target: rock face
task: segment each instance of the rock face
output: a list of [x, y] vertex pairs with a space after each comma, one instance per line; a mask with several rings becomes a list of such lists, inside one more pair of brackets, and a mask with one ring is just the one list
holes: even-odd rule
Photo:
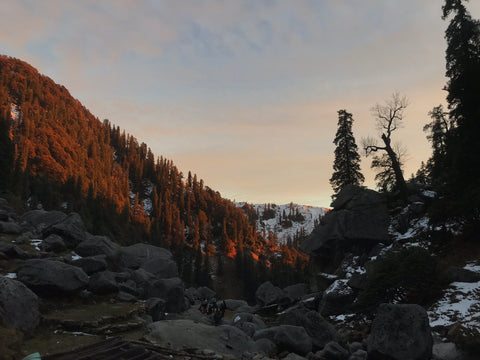
[[21, 282], [0, 276], [0, 316], [2, 317], [5, 324], [23, 332], [28, 334], [32, 333], [39, 323], [40, 317], [38, 297]]
[[380, 242], [387, 243], [389, 239], [388, 232], [388, 213], [385, 199], [378, 192], [353, 185], [347, 185], [338, 195], [332, 205], [334, 209], [325, 215], [320, 226], [316, 227], [310, 236], [301, 245], [301, 250], [312, 256], [317, 256], [326, 259], [333, 258], [340, 260], [346, 252], [358, 249], [363, 250], [368, 249]]
[[18, 279], [34, 291], [43, 295], [60, 295], [75, 292], [84, 288], [88, 285], [89, 277], [84, 271], [77, 267], [53, 260], [47, 260], [33, 259], [25, 261], [19, 268], [18, 273]]
[[149, 327], [149, 334], [145, 337], [151, 341], [165, 343], [169, 343], [173, 346], [179, 348], [183, 347], [188, 348], [209, 349], [219, 354], [229, 357], [240, 358], [243, 353], [252, 349], [254, 345], [253, 341], [240, 330], [235, 327], [227, 325], [222, 325], [216, 327], [194, 322], [190, 320], [165, 320], [152, 323]]
[[373, 322], [371, 332], [367, 340], [369, 359], [383, 359], [387, 358], [395, 360], [431, 360], [433, 341], [426, 311], [421, 306], [413, 304], [382, 304], [379, 308], [376, 316]]

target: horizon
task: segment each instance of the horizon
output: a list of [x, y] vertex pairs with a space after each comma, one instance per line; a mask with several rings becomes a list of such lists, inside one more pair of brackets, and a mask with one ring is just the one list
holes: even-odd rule
[[[149, 146], [155, 155], [171, 159], [180, 171], [196, 173], [208, 186], [232, 201], [254, 204], [275, 203], [330, 207], [332, 191], [329, 180], [333, 172], [334, 146], [333, 141], [337, 128], [337, 111], [343, 108], [354, 115], [353, 131], [360, 152], [361, 138], [377, 134], [370, 107], [387, 100], [395, 90], [408, 98], [410, 104], [406, 110], [403, 129], [392, 135], [393, 142], [401, 141], [408, 153], [403, 175], [408, 179], [432, 153], [422, 128], [429, 121], [428, 112], [435, 106], [445, 103], [445, 32], [449, 19], [441, 20], [442, 1], [430, 0], [419, 3], [412, 0], [401, 2], [352, 1], [348, 3], [307, 1], [289, 2], [252, 1], [224, 2], [209, 0], [200, 8], [190, 1], [130, 2], [105, 1], [99, 2], [46, 1], [39, 3], [24, 1], [8, 1], [5, 6], [7, 16], [0, 25], [0, 45], [6, 55], [26, 61], [57, 83], [61, 84], [100, 120], [107, 119]], [[364, 186], [375, 189], [374, 174], [370, 169], [371, 158], [362, 157], [361, 170], [366, 179]], [[474, 19], [480, 17], [480, 2], [467, 2], [466, 6]]]

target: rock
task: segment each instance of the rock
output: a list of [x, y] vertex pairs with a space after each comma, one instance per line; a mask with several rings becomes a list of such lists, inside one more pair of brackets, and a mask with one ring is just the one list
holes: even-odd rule
[[312, 338], [312, 349], [315, 351], [323, 349], [325, 345], [331, 341], [337, 341], [338, 337], [337, 333], [333, 325], [329, 324], [317, 311], [309, 311], [305, 309], [292, 309], [294, 310], [284, 312], [279, 316], [278, 320], [280, 324], [300, 326], [303, 326], [307, 333]]
[[465, 282], [472, 283], [480, 281], [480, 273], [476, 272], [466, 269], [458, 267], [452, 266], [451, 266], [447, 269], [446, 274], [447, 278], [448, 277], [451, 282]]
[[118, 265], [122, 268], [133, 269], [137, 269], [143, 264], [150, 260], [154, 259], [158, 259], [171, 260], [172, 256], [171, 252], [166, 249], [154, 246], [149, 244], [138, 243], [127, 247], [122, 247], [119, 252]]
[[208, 349], [225, 356], [229, 358], [240, 358], [245, 351], [252, 351], [254, 342], [240, 330], [232, 326], [227, 325], [213, 326], [194, 322], [190, 320], [165, 320], [154, 322], [148, 326], [149, 334], [145, 336], [147, 340], [164, 344], [169, 343], [175, 348]]
[[432, 358], [436, 360], [459, 360], [463, 358], [463, 354], [452, 341], [447, 343], [438, 343], [433, 345], [432, 354]]
[[367, 360], [368, 358], [368, 352], [362, 349], [359, 349], [352, 353], [352, 355], [347, 359], [350, 360]]
[[6, 242], [0, 242], [0, 252], [4, 254], [9, 258], [14, 259], [26, 259], [29, 257], [27, 253], [15, 244]]
[[0, 233], [8, 234], [12, 234], [17, 235], [21, 233], [22, 232], [22, 228], [16, 223], [14, 222], [0, 221]]
[[321, 225], [316, 227], [311, 234], [300, 246], [301, 250], [310, 255], [337, 261], [342, 258], [344, 253], [351, 250], [369, 249], [379, 242], [385, 243], [390, 242], [388, 232], [389, 218], [385, 198], [377, 192], [354, 185], [347, 185], [337, 196], [336, 200], [332, 204], [335, 208], [323, 217]]
[[277, 352], [277, 348], [275, 344], [270, 340], [266, 338], [262, 338], [260, 339], [259, 339], [254, 342], [252, 352], [259, 354], [265, 354], [263, 355], [274, 357]]
[[143, 263], [139, 266], [157, 277], [155, 278], [162, 279], [167, 278], [178, 277], [179, 273], [178, 274], [177, 264], [172, 260], [161, 258], [156, 258]]
[[118, 292], [118, 284], [114, 273], [110, 271], [104, 271], [93, 274], [90, 278], [90, 280], [88, 288], [91, 292], [96, 294], [103, 295], [114, 293]]
[[37, 232], [41, 233], [45, 229], [57, 223], [61, 222], [65, 220], [67, 216], [66, 214], [60, 211], [31, 210], [23, 214], [20, 219], [23, 223], [34, 228]]
[[[132, 280], [131, 279], [124, 282], [121, 282], [117, 285], [119, 285], [119, 289], [120, 291], [128, 293], [136, 297], [138, 297], [140, 294], [138, 290], [137, 289], [136, 283]], [[116, 278], [117, 280], [118, 282], [118, 278]]]
[[55, 234], [51, 234], [42, 241], [41, 247], [46, 251], [58, 253], [65, 251], [67, 248], [66, 244], [60, 236]]
[[153, 321], [165, 320], [165, 300], [157, 298], [149, 298], [146, 303], [147, 313], [151, 316]]
[[267, 327], [263, 320], [257, 315], [249, 313], [237, 313], [233, 318], [230, 324], [240, 329], [244, 332], [249, 336], [252, 337], [257, 330], [265, 329]]
[[284, 288], [283, 291], [293, 304], [294, 301], [295, 302], [299, 301], [305, 295], [307, 291], [307, 284], [303, 283], [299, 283], [297, 284], [291, 285]]
[[193, 305], [195, 302], [196, 301], [200, 299], [199, 294], [196, 288], [192, 287], [188, 287], [190, 288], [185, 289], [184, 293], [185, 297], [189, 300], [191, 305]]
[[261, 284], [257, 289], [255, 293], [255, 298], [257, 303], [261, 306], [267, 306], [275, 304], [279, 304], [283, 302], [286, 298], [285, 293], [279, 288], [275, 286], [269, 281], [268, 281]]
[[40, 259], [32, 259], [24, 262], [18, 269], [18, 279], [34, 291], [43, 295], [58, 295], [72, 293], [83, 289], [88, 285], [89, 277], [84, 271], [79, 268], [56, 260]]
[[146, 298], [156, 297], [165, 300], [165, 311], [168, 312], [178, 313], [186, 310], [187, 308], [185, 301], [184, 294], [184, 286], [182, 280], [179, 278], [172, 278], [168, 279], [160, 279], [146, 285], [145, 290], [145, 294]]
[[324, 358], [330, 360], [347, 360], [350, 353], [336, 342], [332, 341], [327, 343], [323, 349], [318, 353], [316, 355]]
[[244, 306], [248, 306], [248, 304], [245, 300], [227, 299], [225, 301], [227, 309], [234, 311]]
[[280, 325], [256, 331], [253, 338], [254, 340], [258, 340], [262, 338], [266, 338], [272, 341], [277, 346], [279, 351], [285, 351], [294, 352], [300, 355], [305, 355], [312, 350], [312, 340], [308, 335], [303, 327], [288, 325]]
[[81, 218], [79, 214], [75, 213], [70, 213], [66, 218], [61, 221], [54, 224], [43, 230], [43, 238], [47, 237], [52, 234], [55, 234], [61, 236], [68, 248], [73, 249], [80, 243], [86, 239], [87, 235], [85, 227]]
[[347, 306], [353, 303], [355, 299], [355, 295], [352, 289], [348, 285], [348, 280], [341, 279], [343, 280], [337, 280], [325, 291], [323, 296], [320, 302], [319, 308], [319, 312], [322, 316], [326, 316], [337, 315], [344, 313]]
[[209, 300], [215, 296], [216, 294], [217, 293], [213, 290], [205, 286], [202, 286], [197, 289], [199, 296], [199, 300], [207, 299]]
[[97, 255], [104, 255], [110, 258], [114, 258], [116, 254], [120, 251], [120, 246], [112, 241], [106, 236], [98, 236], [89, 235], [86, 239], [79, 243], [75, 249], [75, 252], [79, 255], [85, 257]]
[[369, 359], [382, 359], [389, 357], [394, 360], [430, 360], [432, 353], [432, 349], [433, 341], [430, 329], [428, 317], [426, 312], [421, 306], [413, 304], [380, 304], [377, 314], [372, 324], [371, 332], [367, 340], [368, 353]]
[[129, 293], [123, 291], [119, 291], [115, 298], [117, 301], [124, 302], [135, 303], [137, 300], [137, 298], [133, 295]]
[[367, 280], [367, 276], [366, 272], [364, 273], [360, 273], [354, 272], [348, 281], [347, 284], [350, 288], [357, 290], [364, 290], [366, 287]]
[[1, 276], [0, 277], [0, 317], [6, 325], [30, 335], [38, 325], [40, 321], [39, 303], [37, 295], [36, 295], [22, 283], [18, 281]]
[[71, 264], [81, 268], [86, 274], [91, 275], [98, 272], [103, 271], [107, 269], [107, 263], [105, 255], [99, 255], [95, 256], [85, 257], [72, 261]]
[[283, 360], [306, 360], [306, 358], [298, 355], [294, 353], [290, 353], [285, 357], [284, 356]]

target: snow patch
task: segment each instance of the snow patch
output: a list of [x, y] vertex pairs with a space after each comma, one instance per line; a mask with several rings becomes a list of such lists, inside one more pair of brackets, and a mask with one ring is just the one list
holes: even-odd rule
[[15, 273], [8, 273], [5, 275], [4, 276], [11, 279], [15, 279], [17, 278], [17, 274]]
[[30, 239], [30, 245], [33, 246], [34, 246], [35, 250], [39, 251], [41, 250], [40, 248], [40, 244], [44, 241], [40, 239]]
[[79, 255], [73, 251], [71, 253], [72, 260], [77, 260], [82, 258], [83, 257]]

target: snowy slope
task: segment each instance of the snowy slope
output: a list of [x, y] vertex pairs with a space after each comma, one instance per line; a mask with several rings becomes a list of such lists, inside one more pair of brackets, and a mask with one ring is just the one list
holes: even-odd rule
[[[282, 205], [270, 204], [258, 204], [252, 205], [258, 214], [257, 226], [257, 230], [268, 235], [270, 231], [277, 235], [279, 243], [285, 243], [289, 239], [294, 240], [295, 236], [301, 233], [303, 229], [305, 235], [309, 235], [313, 231], [315, 224], [329, 210], [324, 208], [311, 206], [301, 205], [291, 203]], [[265, 209], [270, 209], [271, 216], [265, 216]], [[241, 207], [246, 203], [237, 203], [237, 207]], [[282, 220], [283, 224], [280, 223]]]

